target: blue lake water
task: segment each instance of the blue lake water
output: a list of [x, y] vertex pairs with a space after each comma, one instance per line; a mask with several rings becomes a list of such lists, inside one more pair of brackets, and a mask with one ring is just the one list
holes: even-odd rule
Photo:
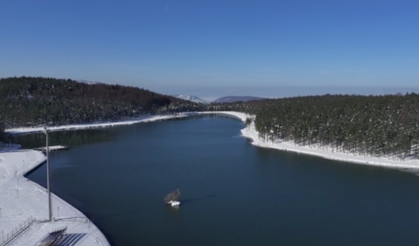
[[[113, 245], [123, 246], [134, 245], [345, 245], [417, 245], [419, 241], [419, 177], [414, 174], [395, 170], [337, 162], [314, 157], [255, 147], [247, 139], [240, 137], [240, 130], [244, 127], [243, 123], [235, 119], [218, 116], [204, 116], [192, 118], [165, 121], [113, 128], [52, 133], [51, 143], [70, 145], [70, 150], [55, 153], [51, 155], [52, 177], [52, 191], [86, 214], [102, 230]], [[163, 205], [163, 196], [178, 187], [182, 194], [182, 205], [178, 210]], [[15, 140], [28, 147], [40, 146], [44, 141], [44, 134], [18, 136]], [[29, 174], [30, 179], [45, 186], [45, 166]]]

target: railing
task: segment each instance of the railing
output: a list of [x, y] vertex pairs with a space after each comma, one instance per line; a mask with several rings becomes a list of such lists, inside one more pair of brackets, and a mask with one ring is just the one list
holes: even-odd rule
[[12, 230], [12, 231], [6, 234], [5, 235], [3, 230], [2, 232], [0, 246], [5, 246], [7, 245], [22, 233], [33, 224], [33, 223], [37, 221], [32, 217], [30, 217]]
[[54, 231], [50, 233], [46, 236], [39, 242], [35, 245], [40, 246], [50, 246], [55, 245], [56, 242], [61, 239], [64, 233], [67, 229], [67, 227], [57, 230]]

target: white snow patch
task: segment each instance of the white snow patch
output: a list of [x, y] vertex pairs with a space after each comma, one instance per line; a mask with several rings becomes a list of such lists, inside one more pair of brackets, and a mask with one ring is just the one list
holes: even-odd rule
[[[57, 146], [48, 146], [49, 151], [51, 152], [60, 150], [64, 150], [68, 149], [68, 147], [60, 145], [55, 145]], [[41, 148], [36, 148], [36, 150], [40, 150], [44, 152], [46, 152], [46, 147], [39, 147]]]

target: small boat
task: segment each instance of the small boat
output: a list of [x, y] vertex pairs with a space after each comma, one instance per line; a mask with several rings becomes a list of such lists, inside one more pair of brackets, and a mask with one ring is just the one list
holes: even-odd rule
[[180, 202], [179, 200], [181, 195], [179, 189], [176, 189], [176, 190], [172, 192], [165, 196], [164, 201], [167, 205], [171, 205], [173, 207], [179, 207], [181, 203]]
[[170, 201], [167, 203], [173, 207], [179, 207], [180, 206], [180, 202], [178, 201]]

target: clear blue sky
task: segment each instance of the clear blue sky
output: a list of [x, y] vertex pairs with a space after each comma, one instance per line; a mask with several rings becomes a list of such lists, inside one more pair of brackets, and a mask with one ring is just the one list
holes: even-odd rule
[[285, 1], [175, 0], [122, 1], [52, 0], [12, 0], [0, 0], [0, 77], [19, 76], [42, 76], [90, 80], [136, 86], [170, 94], [186, 92], [199, 95], [209, 91], [214, 91], [208, 97], [222, 94], [222, 88], [230, 88], [231, 92], [251, 94], [255, 89], [294, 86], [305, 88], [336, 87], [418, 87], [419, 80], [419, 1], [353, 0], [301, 0]]

